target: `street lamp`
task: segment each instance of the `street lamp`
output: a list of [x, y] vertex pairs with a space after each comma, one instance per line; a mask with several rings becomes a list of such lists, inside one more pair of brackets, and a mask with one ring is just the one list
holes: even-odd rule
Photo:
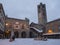
[[8, 35], [9, 31], [9, 30], [7, 30], [6, 32]]
[[52, 33], [53, 31], [52, 30], [48, 30], [48, 33]]
[[8, 23], [6, 23], [6, 26], [8, 26]]

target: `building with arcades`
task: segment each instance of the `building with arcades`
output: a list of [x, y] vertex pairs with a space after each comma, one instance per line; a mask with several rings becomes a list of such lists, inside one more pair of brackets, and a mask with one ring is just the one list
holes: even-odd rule
[[[20, 19], [12, 18], [6, 16], [6, 21], [5, 19], [6, 23], [6, 28], [5, 26], [6, 29], [5, 30], [8, 34], [8, 37], [6, 35], [6, 39], [7, 38], [9, 38], [11, 34], [11, 32], [12, 30], [14, 33], [16, 38], [20, 37], [21, 38], [28, 38], [29, 36], [29, 19], [25, 18], [25, 20]], [[10, 32], [9, 34], [8, 32], [9, 32]]]
[[[3, 34], [4, 38], [10, 38], [11, 34], [12, 30], [13, 31], [16, 38], [35, 38], [41, 36], [45, 36], [49, 38], [58, 38], [56, 37], [60, 38], [60, 19], [52, 20], [54, 21], [47, 22], [47, 16], [46, 9], [46, 5], [41, 3], [38, 5], [37, 4], [37, 8], [38, 16], [37, 14], [38, 18], [38, 23], [37, 24], [33, 22], [30, 24], [29, 23], [29, 19], [27, 18], [23, 19], [25, 20], [21, 19], [18, 19], [9, 17], [5, 15], [4, 10], [2, 4], [0, 4], [0, 34], [2, 34]], [[1, 33], [1, 32], [2, 32], [3, 33]], [[0, 37], [1, 37], [1, 36], [0, 35]]]

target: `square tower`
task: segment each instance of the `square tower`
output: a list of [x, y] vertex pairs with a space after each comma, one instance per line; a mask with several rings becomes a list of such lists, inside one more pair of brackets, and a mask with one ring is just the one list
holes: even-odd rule
[[40, 3], [38, 6], [38, 24], [40, 24], [45, 25], [47, 22], [46, 10], [45, 4]]

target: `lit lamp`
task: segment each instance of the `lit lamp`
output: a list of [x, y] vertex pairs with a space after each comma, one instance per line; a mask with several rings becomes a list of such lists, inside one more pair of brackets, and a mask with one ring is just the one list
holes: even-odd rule
[[8, 26], [8, 23], [6, 23], [6, 26]]
[[6, 32], [7, 33], [9, 33], [8, 29]]
[[52, 33], [52, 30], [48, 30], [48, 33]]
[[9, 33], [9, 31], [6, 31], [6, 33]]

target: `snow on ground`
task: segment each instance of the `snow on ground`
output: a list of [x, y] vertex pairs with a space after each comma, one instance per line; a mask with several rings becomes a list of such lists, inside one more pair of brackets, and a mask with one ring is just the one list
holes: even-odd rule
[[29, 38], [24, 38], [26, 39], [20, 38], [21, 39], [17, 38], [19, 39], [15, 39], [15, 41], [11, 42], [9, 42], [9, 39], [0, 39], [0, 45], [60, 45], [60, 39], [49, 39], [46, 41], [39, 40], [35, 40], [32, 38], [33, 39]]

